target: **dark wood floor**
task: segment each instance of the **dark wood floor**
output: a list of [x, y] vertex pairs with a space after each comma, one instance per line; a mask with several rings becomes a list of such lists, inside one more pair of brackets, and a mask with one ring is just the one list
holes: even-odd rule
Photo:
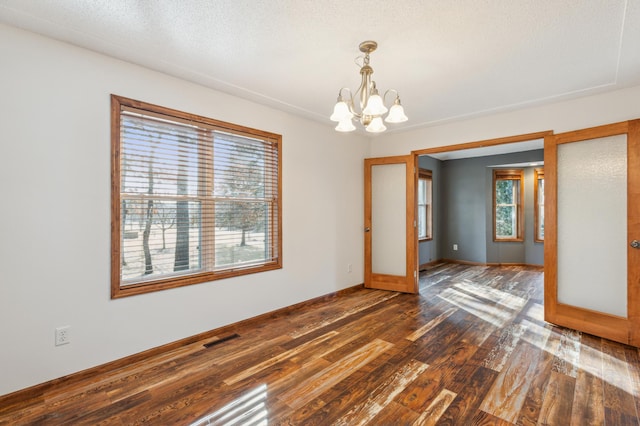
[[151, 424], [164, 425], [213, 424], [370, 425], [638, 425], [638, 408], [640, 401], [640, 356], [636, 348], [543, 323], [542, 272], [527, 267], [486, 267], [442, 264], [421, 275], [419, 296], [361, 289], [271, 318], [255, 327], [240, 326], [216, 339], [201, 341], [70, 386], [54, 388], [42, 397], [16, 405], [0, 407], [0, 424], [93, 425]]

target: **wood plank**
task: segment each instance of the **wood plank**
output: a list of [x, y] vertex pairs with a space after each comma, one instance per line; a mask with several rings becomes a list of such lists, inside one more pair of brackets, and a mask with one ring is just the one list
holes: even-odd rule
[[[397, 371], [397, 367], [403, 364], [402, 360], [392, 362], [390, 358], [395, 358], [398, 354], [392, 355], [392, 351], [388, 351], [370, 362], [341, 382], [329, 391], [322, 395], [322, 400], [325, 404], [307, 417], [302, 420], [302, 424], [331, 424], [354, 407], [366, 403], [374, 392], [384, 383], [389, 381]], [[410, 354], [408, 353], [403, 359], [405, 364], [411, 361]]]
[[526, 329], [526, 326], [521, 323], [507, 325], [501, 333], [498, 341], [491, 351], [487, 356], [483, 362], [483, 366], [497, 372], [501, 372], [506, 362], [516, 347], [520, 338]]
[[[539, 354], [539, 361], [533, 373], [530, 386], [519, 414], [518, 423], [524, 426], [529, 425], [535, 425], [539, 424], [540, 413], [546, 400], [547, 392], [547, 388], [550, 378], [550, 373], [552, 369], [554, 356], [545, 345], [547, 333], [545, 328], [541, 328], [539, 334], [541, 338], [541, 345], [537, 346]], [[567, 399], [565, 395], [561, 399]]]
[[477, 347], [469, 344], [465, 341], [460, 341], [452, 345], [445, 348], [433, 362], [428, 369], [424, 372], [409, 386], [405, 390], [398, 398], [398, 402], [419, 413], [423, 412], [440, 392], [448, 386], [453, 383], [458, 371], [476, 351]]
[[593, 425], [595, 426], [605, 424], [603, 370], [603, 354], [601, 350], [601, 339], [587, 334], [583, 334], [581, 344], [581, 348], [579, 362], [579, 367], [576, 380], [571, 418], [571, 426]]
[[414, 342], [421, 337], [438, 325], [452, 314], [457, 311], [457, 308], [450, 308], [431, 320], [424, 325], [419, 328], [405, 337], [408, 340]]
[[629, 371], [629, 375], [632, 386], [632, 390], [636, 405], [636, 413], [640, 414], [640, 354], [638, 353], [638, 349], [630, 346], [624, 346], [625, 354], [626, 364]]
[[571, 417], [571, 426], [584, 426], [591, 425], [596, 426], [605, 424], [604, 414], [603, 393], [603, 382], [601, 378], [588, 373], [584, 370], [580, 370], [577, 375]]
[[498, 373], [492, 370], [479, 366], [465, 379], [464, 377], [456, 378], [456, 391], [458, 395], [441, 417], [443, 424], [457, 424], [462, 425], [471, 424], [471, 419], [475, 415], [480, 404], [497, 377]]
[[578, 331], [564, 328], [561, 332], [561, 338], [554, 359], [552, 371], [556, 371], [574, 378], [576, 378], [578, 369], [580, 350], [581, 333]]
[[498, 376], [492, 386], [487, 395], [480, 406], [480, 410], [512, 423], [516, 422], [524, 402], [531, 383], [529, 378], [533, 375], [539, 359], [539, 352], [525, 342], [516, 348], [509, 362]]
[[334, 363], [329, 367], [282, 394], [280, 398], [282, 400], [294, 409], [300, 408], [355, 371], [385, 351], [390, 349], [393, 344], [377, 339], [360, 348], [341, 360]]
[[634, 394], [638, 391], [633, 389], [633, 384], [626, 363], [626, 357], [624, 349], [624, 345], [604, 339], [602, 341], [604, 396], [605, 420], [608, 420], [609, 414], [615, 419], [625, 415], [637, 416]]
[[355, 406], [332, 424], [337, 425], [342, 425], [346, 426], [366, 424], [388, 405], [411, 382], [416, 379], [418, 375], [427, 369], [427, 365], [412, 359], [409, 363], [402, 367], [387, 380], [372, 392], [364, 403]]
[[396, 425], [400, 422], [406, 424], [411, 424], [418, 416], [418, 414], [402, 405], [397, 403], [394, 401], [387, 405], [377, 416], [373, 418], [370, 424], [375, 425]]
[[295, 331], [288, 333], [291, 338], [297, 338], [314, 331], [335, 323], [347, 317], [355, 314], [387, 301], [399, 295], [399, 293], [380, 291], [372, 291], [366, 295], [366, 298], [361, 298], [358, 303], [345, 309], [336, 310], [332, 315], [327, 315], [326, 311], [316, 320], [312, 320], [303, 317], [300, 325]]
[[234, 384], [246, 378], [254, 375], [261, 371], [282, 361], [291, 358], [312, 347], [320, 345], [338, 334], [338, 331], [331, 331], [317, 338], [300, 345], [293, 349], [286, 351], [248, 368], [239, 373], [225, 379], [224, 383], [228, 385]]
[[434, 426], [456, 397], [458, 395], [444, 388], [422, 414], [418, 418], [413, 424], [416, 426]]
[[478, 410], [475, 415], [470, 424], [472, 424], [475, 426], [512, 426], [514, 423], [509, 422], [483, 411]]
[[564, 396], [571, 395], [574, 393], [575, 379], [569, 376], [559, 373], [556, 371], [552, 371], [546, 387], [546, 391], [538, 420], [538, 424], [560, 424], [564, 423], [571, 417], [572, 407], [572, 401]]

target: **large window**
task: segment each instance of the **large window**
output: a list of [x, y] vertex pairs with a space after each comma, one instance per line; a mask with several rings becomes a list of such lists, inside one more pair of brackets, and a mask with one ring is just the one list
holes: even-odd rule
[[494, 215], [494, 241], [523, 241], [522, 227], [523, 215], [523, 187], [524, 177], [522, 168], [517, 170], [494, 170], [493, 175], [493, 185], [494, 189], [493, 193]]
[[420, 241], [430, 240], [433, 238], [432, 223], [432, 171], [424, 169], [419, 169], [418, 186], [418, 237]]
[[280, 268], [282, 264], [281, 235], [281, 136], [189, 114], [112, 95], [112, 297], [121, 297], [250, 273]]
[[534, 217], [534, 242], [544, 242], [544, 169], [534, 169], [534, 204], [535, 208]]

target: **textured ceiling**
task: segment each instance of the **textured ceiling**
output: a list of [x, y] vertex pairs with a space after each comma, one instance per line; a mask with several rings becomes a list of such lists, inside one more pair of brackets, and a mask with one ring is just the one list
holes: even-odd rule
[[340, 87], [358, 88], [359, 74], [353, 59], [360, 55], [357, 44], [366, 39], [376, 40], [380, 47], [370, 58], [380, 92], [390, 88], [398, 89], [410, 121], [393, 128], [402, 130], [640, 84], [640, 0], [369, 0], [365, 1], [323, 0], [0, 0], [0, 21], [81, 46], [331, 125], [328, 118]]

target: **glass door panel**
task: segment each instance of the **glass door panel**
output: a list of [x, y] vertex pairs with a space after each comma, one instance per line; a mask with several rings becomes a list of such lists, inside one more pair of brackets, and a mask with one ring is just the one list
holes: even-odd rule
[[618, 135], [609, 137], [558, 145], [557, 205], [558, 213], [558, 302], [623, 317], [627, 315], [627, 135]]
[[406, 164], [389, 164], [387, 165], [373, 165], [371, 172], [372, 194], [372, 272], [379, 274], [398, 275], [405, 276], [406, 270]]

